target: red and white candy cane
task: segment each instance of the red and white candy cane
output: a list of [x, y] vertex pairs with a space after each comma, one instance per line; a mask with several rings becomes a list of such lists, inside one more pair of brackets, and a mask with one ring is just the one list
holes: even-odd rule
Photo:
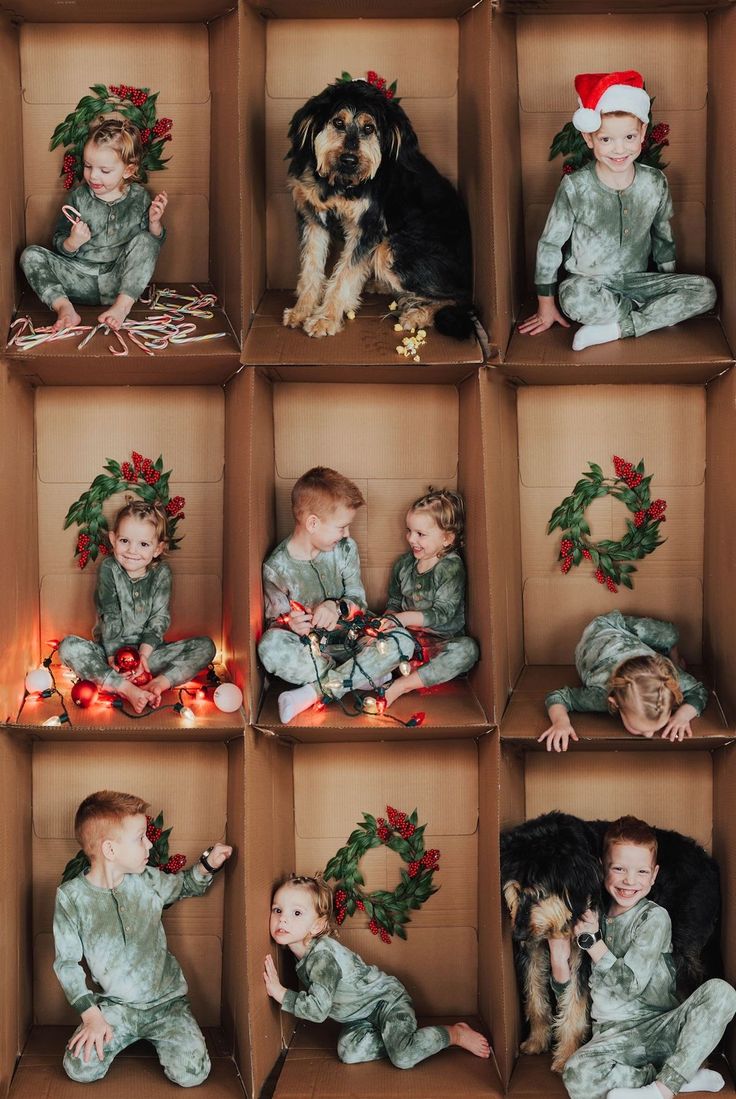
[[77, 225], [82, 219], [81, 213], [74, 207], [68, 204], [62, 205], [62, 212], [67, 219], [71, 222], [72, 226]]

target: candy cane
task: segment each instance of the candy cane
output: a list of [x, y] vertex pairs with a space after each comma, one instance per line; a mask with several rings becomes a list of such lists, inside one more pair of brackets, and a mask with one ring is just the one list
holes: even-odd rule
[[112, 330], [112, 336], [117, 339], [123, 350], [119, 350], [108, 344], [108, 349], [113, 355], [122, 357], [129, 355], [129, 349], [123, 337], [120, 332], [116, 330]]
[[62, 212], [67, 219], [71, 222], [72, 226], [74, 226], [80, 222], [82, 218], [81, 213], [74, 207], [68, 204], [62, 206]]

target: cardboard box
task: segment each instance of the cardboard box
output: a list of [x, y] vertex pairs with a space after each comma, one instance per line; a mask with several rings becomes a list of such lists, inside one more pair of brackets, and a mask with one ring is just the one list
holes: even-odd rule
[[[495, 7], [490, 38], [493, 240], [493, 301], [490, 324], [491, 361], [507, 376], [536, 385], [567, 384], [571, 367], [578, 382], [704, 382], [728, 368], [736, 345], [733, 205], [730, 199], [734, 142], [728, 137], [733, 116], [730, 71], [736, 25], [736, 10], [730, 4], [658, 2], [579, 3], [574, 0], [544, 0], [531, 6], [522, 0], [501, 0]], [[630, 339], [573, 353], [569, 332], [557, 326], [537, 337], [521, 336], [514, 327], [537, 307], [532, 283], [536, 244], [560, 178], [562, 159], [547, 160], [552, 138], [572, 116], [576, 101], [572, 80], [577, 72], [607, 72], [624, 65], [643, 73], [649, 93], [655, 97], [654, 118], [671, 124], [670, 143], [663, 158], [675, 208], [674, 230], [678, 249], [678, 271], [710, 275], [718, 290], [718, 318], [703, 317], [649, 335], [646, 340]]]
[[384, 610], [392, 561], [405, 551], [404, 518], [409, 505], [431, 486], [458, 488], [464, 495], [467, 512], [465, 559], [468, 574], [467, 633], [481, 641], [481, 658], [466, 679], [402, 697], [390, 711], [406, 721], [417, 709], [427, 713], [423, 733], [440, 737], [481, 735], [493, 708], [492, 642], [487, 629], [490, 615], [489, 594], [487, 505], [481, 456], [486, 443], [481, 422], [480, 383], [477, 372], [436, 385], [411, 371], [394, 372], [391, 384], [378, 384], [362, 370], [342, 371], [338, 383], [327, 369], [310, 371], [306, 382], [303, 368], [276, 371], [254, 370], [247, 372], [250, 403], [248, 430], [252, 446], [247, 496], [251, 502], [249, 537], [249, 593], [250, 707], [259, 726], [299, 740], [405, 739], [407, 731], [388, 718], [346, 717], [336, 705], [320, 712], [310, 709], [284, 727], [279, 721], [273, 685], [263, 699], [264, 678], [257, 659], [257, 644], [264, 627], [261, 567], [267, 555], [294, 529], [289, 496], [295, 480], [314, 465], [332, 466], [356, 482], [368, 504], [358, 512], [351, 532], [361, 552], [361, 569], [370, 609]]
[[[59, 177], [63, 148], [48, 152], [53, 130], [94, 83], [128, 82], [159, 92], [157, 115], [174, 119], [167, 171], [153, 174], [147, 185], [150, 190], [167, 189], [170, 200], [165, 219], [168, 235], [156, 271], [156, 283], [191, 293], [190, 283], [213, 289], [222, 305], [210, 322], [199, 320], [197, 332], [226, 331], [226, 339], [173, 347], [150, 357], [133, 345], [123, 364], [108, 353], [109, 341], [98, 335], [80, 352], [80, 339], [44, 344], [31, 351], [9, 350], [16, 370], [36, 384], [119, 384], [120, 380], [144, 384], [221, 383], [238, 371], [243, 315], [240, 164], [242, 113], [245, 96], [241, 62], [243, 17], [224, 0], [196, 0], [173, 8], [163, 2], [127, 4], [122, 21], [119, 7], [80, 0], [71, 4], [20, 3], [0, 16], [1, 103], [7, 168], [1, 186], [3, 256], [0, 260], [0, 332], [6, 333], [14, 310], [32, 316], [36, 324], [48, 324], [51, 315], [27, 289], [17, 261], [25, 244], [48, 242], [60, 206], [71, 198]], [[83, 323], [93, 323], [99, 308], [82, 308]], [[142, 316], [148, 311], [137, 304], [134, 312]]]

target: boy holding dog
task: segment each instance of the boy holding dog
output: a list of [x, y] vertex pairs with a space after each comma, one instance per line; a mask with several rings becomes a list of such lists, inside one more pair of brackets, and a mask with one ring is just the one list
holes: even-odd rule
[[[671, 953], [671, 924], [667, 910], [647, 899], [658, 874], [656, 833], [646, 823], [628, 815], [613, 823], [606, 834], [603, 849], [604, 887], [608, 896], [607, 911], [600, 917], [589, 909], [573, 927], [578, 946], [589, 954], [592, 965], [590, 981], [593, 1037], [568, 1060], [562, 1077], [571, 1099], [672, 1099], [677, 1093], [719, 1091], [725, 1086], [721, 1074], [700, 1066], [717, 1044], [736, 1010], [736, 990], [724, 980], [708, 980], [679, 1007], [675, 992], [675, 971]], [[559, 994], [570, 979], [570, 939], [549, 940], [553, 989]]]

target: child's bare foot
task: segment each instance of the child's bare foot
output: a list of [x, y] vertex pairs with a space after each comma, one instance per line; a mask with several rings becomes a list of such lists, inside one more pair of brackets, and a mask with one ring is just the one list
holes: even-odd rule
[[98, 317], [99, 322], [107, 325], [111, 330], [115, 331], [119, 329], [127, 317], [134, 303], [134, 299], [128, 295], [123, 294], [119, 294], [114, 303], [103, 311]]
[[144, 690], [136, 686], [131, 682], [127, 680], [117, 688], [117, 693], [128, 700], [136, 713], [141, 713], [149, 704], [152, 708], [159, 703], [154, 702], [155, 695], [150, 694], [148, 690]]
[[460, 1022], [447, 1027], [450, 1036], [450, 1044], [458, 1046], [465, 1049], [478, 1057], [485, 1058], [490, 1058], [490, 1045], [485, 1036], [474, 1030], [466, 1023]]
[[161, 702], [161, 697], [163, 693], [171, 687], [171, 681], [164, 675], [158, 675], [146, 684], [146, 691], [153, 695], [153, 699], [150, 704], [153, 709], [158, 708]]
[[60, 298], [52, 303], [52, 309], [57, 313], [57, 319], [52, 327], [54, 331], [59, 331], [65, 329], [74, 327], [81, 323], [81, 319], [70, 300], [65, 298]]
[[388, 708], [400, 697], [405, 694], [422, 688], [423, 684], [417, 672], [415, 671], [406, 676], [398, 676], [387, 688], [384, 696], [386, 700], [386, 708]]

